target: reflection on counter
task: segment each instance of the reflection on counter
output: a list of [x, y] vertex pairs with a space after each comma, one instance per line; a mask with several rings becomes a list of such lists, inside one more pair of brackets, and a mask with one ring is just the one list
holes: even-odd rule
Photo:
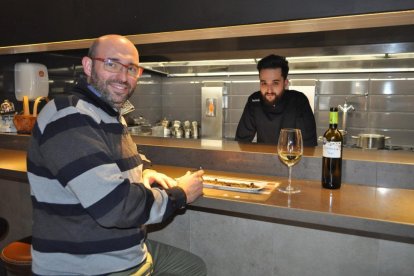
[[16, 133], [17, 131], [14, 125], [13, 120], [15, 115], [13, 114], [9, 114], [5, 115], [4, 114], [0, 115], [0, 132], [3, 133]]
[[14, 117], [16, 113], [15, 111], [14, 104], [8, 100], [6, 99], [0, 106], [0, 132], [5, 133], [15, 133], [16, 129], [13, 122]]
[[201, 139], [201, 145], [202, 147], [211, 148], [217, 148], [221, 149], [223, 145], [223, 141], [222, 140], [212, 139]]
[[137, 118], [129, 119], [129, 123], [130, 125], [132, 120], [133, 124], [128, 127], [129, 132], [133, 135], [144, 136], [167, 137], [166, 138], [172, 137], [179, 138], [188, 138], [199, 139], [199, 125], [197, 121], [191, 121], [187, 120], [182, 123], [178, 119], [171, 122], [165, 118], [162, 121], [158, 122], [153, 126], [144, 118], [141, 116]]

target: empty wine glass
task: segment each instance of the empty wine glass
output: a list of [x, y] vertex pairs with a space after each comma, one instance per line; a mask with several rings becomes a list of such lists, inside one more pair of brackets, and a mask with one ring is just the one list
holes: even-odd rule
[[291, 183], [291, 179], [292, 167], [299, 162], [303, 154], [303, 143], [301, 131], [298, 129], [281, 129], [278, 142], [277, 149], [278, 154], [279, 158], [284, 164], [288, 166], [289, 172], [288, 182], [288, 186], [277, 189], [281, 192], [291, 194], [300, 192], [300, 189], [292, 187]]

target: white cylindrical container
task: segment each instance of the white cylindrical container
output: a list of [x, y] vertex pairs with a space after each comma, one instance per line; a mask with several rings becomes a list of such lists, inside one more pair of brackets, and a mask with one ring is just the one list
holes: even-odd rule
[[31, 63], [28, 62], [24, 63], [16, 63], [14, 67], [15, 83], [15, 95], [17, 100], [22, 101], [24, 96], [28, 96], [29, 100], [34, 100], [39, 97], [47, 97], [49, 90], [49, 83], [48, 72], [46, 66], [42, 64], [36, 63]]

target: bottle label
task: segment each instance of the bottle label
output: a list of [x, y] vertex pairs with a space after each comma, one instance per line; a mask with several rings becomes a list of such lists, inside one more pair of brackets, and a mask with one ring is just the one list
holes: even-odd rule
[[324, 139], [323, 146], [323, 157], [332, 158], [341, 158], [341, 142], [329, 142]]

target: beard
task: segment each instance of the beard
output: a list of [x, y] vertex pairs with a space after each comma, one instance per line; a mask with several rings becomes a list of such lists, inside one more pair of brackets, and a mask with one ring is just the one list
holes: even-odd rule
[[[99, 91], [101, 95], [103, 100], [113, 107], [113, 108], [120, 109], [125, 102], [130, 98], [135, 88], [131, 86], [128, 82], [121, 81], [114, 78], [103, 80], [98, 76], [94, 69], [91, 75], [90, 83], [95, 89]], [[128, 93], [124, 95], [120, 95], [110, 91], [109, 87], [112, 83], [116, 83], [121, 84], [126, 86], [128, 90]]]
[[[261, 95], [263, 102], [266, 106], [274, 106], [277, 102], [282, 96], [284, 92], [283, 90], [279, 95], [273, 92], [267, 92], [263, 95], [262, 93]], [[273, 95], [274, 98], [271, 100], [269, 100], [266, 96], [268, 95]]]

